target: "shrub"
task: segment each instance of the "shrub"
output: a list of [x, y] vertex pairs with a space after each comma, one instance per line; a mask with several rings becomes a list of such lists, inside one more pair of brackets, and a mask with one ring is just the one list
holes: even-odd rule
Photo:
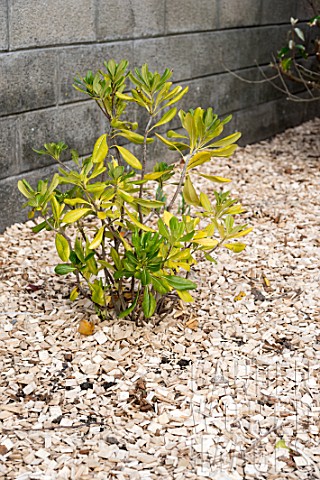
[[[107, 131], [96, 140], [91, 157], [81, 159], [75, 150], [70, 150], [71, 162], [63, 163], [60, 154], [69, 148], [62, 142], [45, 144], [43, 150], [35, 151], [41, 155], [50, 155], [60, 165], [51, 182], [40, 180], [35, 190], [25, 180], [19, 181], [18, 188], [27, 199], [25, 206], [31, 207], [29, 219], [38, 211], [44, 219], [32, 229], [36, 234], [44, 229], [55, 232], [55, 246], [62, 262], [54, 270], [59, 275], [75, 274], [76, 286], [71, 290], [70, 299], [75, 300], [80, 293], [90, 298], [101, 315], [107, 316], [112, 308], [120, 318], [127, 317], [134, 319], [150, 318], [155, 312], [159, 313], [164, 298], [174, 291], [185, 302], [194, 301], [190, 293], [198, 286], [187, 277], [201, 254], [209, 262], [215, 262], [214, 253], [221, 246], [238, 253], [246, 247], [237, 240], [252, 230], [245, 225], [235, 225], [234, 217], [244, 211], [241, 205], [226, 192], [213, 191], [213, 201], [203, 192], [197, 193], [192, 179], [199, 176], [211, 182], [225, 183], [228, 179], [202, 173], [199, 167], [216, 157], [228, 157], [236, 150], [239, 132], [217, 140], [231, 116], [221, 121], [211, 108], [185, 111], [180, 110], [178, 114], [183, 130], [168, 130], [165, 136], [153, 132], [173, 120], [177, 113], [176, 105], [188, 91], [169, 82], [172, 72], [167, 68], [162, 75], [150, 72], [147, 65], [128, 73], [128, 62], [122, 61], [118, 64], [111, 60], [104, 63], [106, 70], [75, 79], [75, 88], [95, 100], [108, 122]], [[156, 140], [163, 142], [169, 150], [176, 151], [182, 161], [170, 165], [164, 162], [156, 163], [151, 172], [148, 167], [148, 145]], [[125, 120], [124, 114], [127, 106], [132, 103], [147, 111], [146, 127], [138, 134], [138, 123]], [[141, 161], [126, 147], [118, 143], [121, 137], [141, 150]], [[134, 86], [126, 93], [128, 78]], [[168, 199], [168, 190], [172, 193]]]

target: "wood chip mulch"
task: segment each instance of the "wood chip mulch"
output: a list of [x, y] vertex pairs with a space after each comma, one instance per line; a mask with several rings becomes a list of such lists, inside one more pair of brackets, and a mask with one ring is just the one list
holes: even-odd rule
[[[211, 173], [232, 178], [231, 190], [241, 199], [247, 210], [244, 220], [255, 228], [246, 239], [248, 246], [244, 253], [220, 252], [218, 266], [199, 261], [193, 276], [199, 286], [194, 304], [177, 304], [160, 323], [141, 326], [114, 319], [100, 323], [86, 300], [68, 301], [73, 279], [55, 276], [53, 270], [57, 260], [50, 231], [35, 236], [30, 230], [30, 223], [10, 226], [0, 238], [0, 478], [20, 480], [108, 479], [127, 480], [149, 479], [178, 480], [207, 478], [221, 480], [260, 479], [320, 479], [320, 394], [320, 180], [319, 161], [320, 118], [265, 141], [239, 149], [231, 159], [218, 159], [211, 167]], [[96, 321], [95, 332], [90, 336], [82, 336], [76, 331], [81, 319]]]

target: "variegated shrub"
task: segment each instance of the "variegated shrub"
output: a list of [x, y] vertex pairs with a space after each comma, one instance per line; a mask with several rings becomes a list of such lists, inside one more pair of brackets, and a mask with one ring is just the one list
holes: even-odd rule
[[[177, 104], [189, 89], [174, 85], [169, 81], [172, 74], [167, 68], [162, 75], [150, 72], [147, 65], [128, 73], [128, 62], [104, 62], [105, 69], [75, 80], [75, 88], [95, 100], [107, 119], [107, 130], [96, 142], [90, 157], [80, 159], [76, 151], [71, 149], [69, 162], [61, 162], [61, 153], [69, 148], [62, 142], [45, 144], [44, 149], [35, 152], [52, 156], [59, 163], [59, 172], [49, 181], [40, 181], [34, 190], [25, 180], [18, 182], [19, 191], [27, 198], [26, 206], [30, 207], [29, 218], [39, 211], [42, 217], [32, 230], [37, 233], [44, 229], [54, 231], [57, 252], [62, 262], [54, 270], [59, 275], [74, 274], [76, 282], [69, 297], [74, 301], [80, 293], [90, 298], [101, 315], [106, 316], [113, 310], [118, 316], [134, 319], [149, 318], [163, 308], [165, 297], [174, 291], [183, 301], [190, 302], [194, 299], [189, 292], [198, 286], [187, 277], [200, 256], [204, 256], [208, 262], [215, 262], [215, 253], [219, 246], [240, 253], [246, 246], [237, 240], [252, 230], [245, 225], [235, 225], [234, 217], [243, 212], [241, 205], [226, 192], [213, 191], [211, 196], [195, 190], [194, 179], [199, 176], [211, 182], [227, 182], [227, 179], [202, 173], [201, 166], [216, 157], [229, 157], [236, 149], [239, 132], [218, 140], [231, 116], [221, 121], [211, 108], [177, 112]], [[160, 140], [171, 150], [175, 150], [180, 161], [170, 165], [161, 161], [155, 165], [152, 171], [148, 167], [148, 144]], [[146, 111], [146, 125], [139, 130], [136, 122], [127, 121], [123, 113], [132, 102]], [[164, 126], [176, 117], [177, 113], [181, 123], [180, 129], [167, 131], [165, 136], [155, 132], [160, 126], [162, 134]], [[131, 151], [127, 144], [136, 144], [141, 148], [140, 161]]]

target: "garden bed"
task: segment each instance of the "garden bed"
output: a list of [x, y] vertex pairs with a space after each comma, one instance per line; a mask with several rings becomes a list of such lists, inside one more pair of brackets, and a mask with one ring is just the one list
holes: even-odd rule
[[[255, 230], [246, 238], [247, 250], [237, 256], [229, 252], [219, 252], [217, 266], [199, 262], [193, 274], [199, 285], [194, 304], [176, 304], [172, 312], [158, 323], [156, 318], [141, 328], [125, 320], [99, 321], [88, 302], [80, 299], [73, 303], [69, 301], [70, 285], [67, 278], [55, 276], [53, 269], [58, 261], [50, 231], [34, 236], [28, 224], [15, 224], [0, 236], [0, 421], [0, 478], [21, 480], [36, 479], [182, 479], [299, 479], [320, 478], [319, 420], [320, 416], [320, 295], [319, 158], [320, 118], [283, 133], [268, 141], [238, 149], [231, 159], [217, 159], [211, 173], [232, 178], [231, 189], [247, 209], [246, 220]], [[76, 332], [81, 319], [96, 321], [95, 333], [87, 338]]]

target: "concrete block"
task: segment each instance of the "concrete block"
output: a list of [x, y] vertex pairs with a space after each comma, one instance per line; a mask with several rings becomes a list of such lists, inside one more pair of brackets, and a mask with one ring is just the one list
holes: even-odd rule
[[261, 28], [245, 28], [202, 33], [170, 36], [154, 39], [134, 40], [134, 55], [135, 65], [140, 66], [146, 62], [150, 64], [150, 68], [162, 71], [166, 67], [173, 68], [175, 81], [185, 80], [225, 72], [225, 67], [235, 70], [252, 66], [256, 63], [265, 64], [270, 62], [272, 51], [277, 51], [285, 38], [287, 30], [286, 26], [268, 26]]
[[197, 2], [193, 0], [170, 0], [166, 6], [166, 33], [190, 32], [210, 30], [213, 30], [218, 27], [218, 9], [219, 1], [215, 0], [202, 0], [201, 5]]
[[21, 121], [21, 150], [22, 162], [20, 166], [20, 172], [27, 171], [43, 167], [55, 162], [49, 156], [40, 156], [33, 151], [32, 148], [41, 149], [44, 143], [63, 141], [71, 148], [76, 149], [82, 156], [91, 153], [96, 140], [102, 132], [101, 115], [94, 102], [84, 102], [79, 104], [28, 113], [22, 116]]
[[85, 76], [88, 70], [95, 72], [100, 69], [104, 70], [103, 61], [113, 59], [118, 62], [124, 59], [128, 60], [132, 68], [133, 54], [133, 44], [130, 40], [126, 42], [90, 45], [86, 46], [65, 48], [59, 54], [59, 103], [66, 103], [79, 100], [83, 100], [87, 97], [73, 88], [74, 78], [76, 75]]
[[7, 16], [7, 0], [0, 0], [0, 51], [4, 50], [8, 50], [8, 37]]
[[261, 1], [263, 2], [263, 0], [242, 0], [239, 4], [239, 0], [219, 0], [218, 5], [219, 29], [234, 28], [245, 26], [250, 26], [259, 25], [261, 22]]
[[296, 16], [297, 12], [297, 5], [300, 3], [304, 3], [304, 0], [261, 0], [261, 8], [262, 12], [261, 17], [261, 24], [276, 24], [285, 23], [290, 24], [290, 18]]
[[244, 145], [263, 140], [275, 134], [283, 131], [287, 128], [293, 127], [312, 117], [307, 114], [305, 103], [288, 102], [285, 98], [281, 98], [272, 102], [265, 103], [252, 108], [239, 111], [235, 114], [235, 118], [237, 127], [243, 134], [239, 144]]
[[104, 0], [97, 0], [97, 36], [98, 40], [108, 40], [132, 38], [160, 35], [165, 33], [165, 0], [121, 0], [108, 2]]
[[[189, 86], [189, 91], [181, 103], [183, 109], [193, 108], [200, 106], [203, 108], [213, 107], [217, 114], [223, 115], [256, 105], [257, 104], [273, 100], [282, 96], [281, 92], [277, 91], [269, 82], [256, 84], [242, 81], [231, 73], [222, 73], [216, 75], [186, 82]], [[254, 81], [261, 78], [258, 68], [255, 67], [235, 72], [247, 81]]]
[[17, 118], [8, 118], [0, 119], [0, 179], [3, 178], [8, 177], [17, 173], [19, 168], [18, 163], [19, 133], [18, 131]]
[[55, 83], [56, 61], [56, 53], [53, 49], [48, 51], [35, 51], [16, 53], [0, 54], [0, 115], [21, 112], [56, 104], [56, 87]]
[[59, 0], [42, 2], [38, 0], [12, 0], [10, 3], [10, 48], [14, 50], [27, 47], [63, 44], [91, 41], [95, 40], [95, 13], [93, 0]]
[[[301, 1], [301, 0], [297, 2], [297, 8], [296, 17], [300, 20], [308, 20], [314, 17], [316, 14], [312, 7], [311, 6], [307, 1]], [[319, 13], [319, 9], [317, 13], [318, 15]]]

